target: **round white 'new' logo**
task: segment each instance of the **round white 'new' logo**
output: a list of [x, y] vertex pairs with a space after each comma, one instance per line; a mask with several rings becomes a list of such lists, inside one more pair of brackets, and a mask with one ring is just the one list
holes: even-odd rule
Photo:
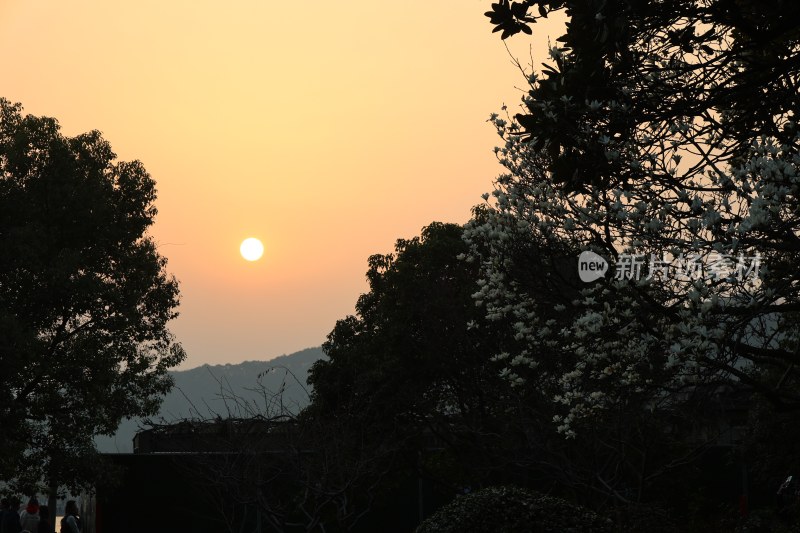
[[603, 257], [591, 251], [583, 251], [578, 258], [578, 267], [580, 279], [584, 282], [591, 282], [604, 276], [608, 269], [608, 263]]

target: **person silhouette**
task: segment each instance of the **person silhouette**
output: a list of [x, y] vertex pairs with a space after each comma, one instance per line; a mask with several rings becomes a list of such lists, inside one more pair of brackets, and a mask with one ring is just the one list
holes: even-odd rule
[[16, 497], [7, 498], [2, 498], [2, 522], [0, 522], [0, 530], [4, 533], [20, 533], [22, 529], [18, 512], [17, 513], [21, 501]]
[[20, 515], [20, 519], [21, 525], [24, 531], [28, 531], [28, 533], [38, 533], [40, 520], [39, 510], [40, 509], [37, 497], [33, 495], [29, 500], [25, 508]]
[[65, 515], [61, 521], [61, 533], [81, 533], [81, 527], [80, 520], [78, 516], [79, 510], [75, 500], [70, 500], [66, 502]]
[[42, 505], [39, 509], [39, 515], [40, 519], [38, 527], [39, 532], [44, 533], [48, 533], [53, 531], [52, 522], [50, 516], [49, 509], [47, 505]]

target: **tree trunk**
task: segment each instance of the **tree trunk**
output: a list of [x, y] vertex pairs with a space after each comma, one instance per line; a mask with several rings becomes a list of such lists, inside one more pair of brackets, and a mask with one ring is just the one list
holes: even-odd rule
[[50, 515], [50, 527], [49, 531], [40, 531], [40, 533], [55, 533], [57, 528], [56, 524], [57, 506], [57, 495], [58, 483], [51, 479], [48, 497], [48, 507]]

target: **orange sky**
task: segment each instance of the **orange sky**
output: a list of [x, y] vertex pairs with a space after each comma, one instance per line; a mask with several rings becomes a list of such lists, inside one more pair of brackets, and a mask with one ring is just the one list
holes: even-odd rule
[[[397, 237], [410, 238], [431, 221], [463, 222], [500, 170], [491, 150], [499, 141], [486, 119], [504, 103], [517, 107], [523, 80], [485, 16], [491, 1], [438, 0], [311, 2], [163, 0], [129, 2], [0, 0], [0, 96], [22, 103], [28, 113], [57, 117], [67, 135], [99, 128], [121, 159], [140, 159], [157, 182], [159, 215], [152, 232], [182, 287], [181, 315], [171, 327], [189, 354], [184, 367], [270, 358], [322, 343], [337, 319], [353, 312], [356, 297], [367, 288], [364, 275], [369, 254], [390, 252]], [[250, 264], [238, 254], [239, 243], [248, 236], [259, 237], [267, 247], [263, 260]], [[546, 56], [547, 34], [557, 37], [557, 29], [536, 26], [533, 52], [537, 66]], [[519, 37], [511, 41], [513, 53], [528, 59], [530, 40]]]

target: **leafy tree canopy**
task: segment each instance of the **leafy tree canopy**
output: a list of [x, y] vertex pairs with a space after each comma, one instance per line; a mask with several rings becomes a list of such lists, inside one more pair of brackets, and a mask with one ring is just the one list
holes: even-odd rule
[[[505, 39], [558, 10], [567, 16], [567, 29], [550, 51], [552, 61], [540, 72], [530, 71], [522, 112], [510, 117], [491, 117], [505, 143], [496, 150], [508, 173], [498, 179], [490, 214], [467, 230], [467, 238], [482, 244], [491, 233], [507, 235], [522, 228], [545, 239], [569, 242], [605, 256], [613, 263], [605, 279], [584, 286], [581, 297], [549, 314], [534, 312], [530, 288], [513, 275], [513, 257], [498, 244], [488, 256], [476, 251], [485, 266], [487, 309], [504, 309], [502, 316], [530, 311], [523, 340], [530, 355], [551, 344], [577, 356], [571, 367], [548, 376], [561, 390], [553, 399], [567, 409], [556, 423], [569, 436], [575, 422], [644, 394], [639, 405], [673, 407], [688, 391], [717, 390], [722, 384], [759, 392], [780, 408], [800, 408], [796, 392], [798, 353], [800, 218], [800, 139], [797, 126], [800, 85], [800, 5], [789, 1], [765, 3], [747, 0], [581, 1], [496, 2], [487, 14]], [[525, 382], [521, 373], [536, 357], [512, 358], [508, 375]], [[558, 332], [546, 322], [565, 312], [575, 318]], [[623, 260], [637, 263], [625, 273]]]
[[123, 417], [153, 415], [171, 383], [167, 371], [186, 357], [167, 329], [167, 322], [176, 316], [179, 294], [177, 281], [165, 271], [166, 262], [147, 233], [155, 215], [155, 183], [139, 161], [120, 162], [97, 130], [69, 138], [60, 133], [56, 119], [23, 115], [21, 106], [0, 98], [0, 320], [0, 420], [3, 430], [2, 477], [25, 474], [32, 480], [59, 478], [78, 482], [81, 473], [75, 471], [76, 460], [92, 452], [94, 435], [113, 433]]
[[[531, 34], [530, 25], [554, 11], [564, 11], [568, 19], [566, 30], [551, 52], [553, 62], [531, 78], [532, 86], [525, 104], [528, 112], [516, 115], [523, 137], [548, 154], [547, 165], [555, 180], [579, 191], [591, 185], [608, 188], [632, 186], [644, 179], [685, 183], [727, 164], [737, 165], [748, 159], [753, 141], [768, 138], [777, 146], [797, 143], [800, 5], [790, 0], [765, 3], [754, 0], [670, 0], [657, 2], [638, 0], [593, 0], [589, 1], [539, 0], [512, 2], [505, 0], [494, 4], [487, 14], [504, 39], [520, 32]], [[680, 169], [673, 156], [687, 149], [696, 156], [690, 165]]]
[[317, 362], [312, 369], [309, 381], [314, 387], [312, 401], [318, 407], [325, 405], [364, 415], [369, 412], [384, 421], [400, 415], [407, 421], [424, 419], [436, 413], [459, 412], [468, 418], [488, 409], [487, 395], [491, 395], [493, 381], [498, 369], [488, 359], [487, 354], [493, 354], [492, 340], [483, 335], [476, 326], [482, 318], [471, 297], [477, 288], [478, 265], [457, 259], [469, 250], [461, 237], [463, 228], [454, 224], [434, 223], [424, 228], [420, 237], [397, 240], [396, 253], [370, 256], [367, 276], [371, 290], [360, 297], [356, 306], [357, 314], [338, 321], [323, 348], [330, 359]]

